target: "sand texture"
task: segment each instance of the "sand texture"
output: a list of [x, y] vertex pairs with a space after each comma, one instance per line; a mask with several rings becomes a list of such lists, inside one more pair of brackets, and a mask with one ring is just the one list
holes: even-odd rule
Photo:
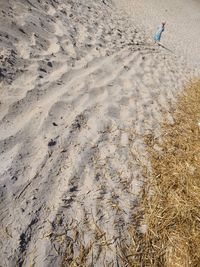
[[139, 19], [135, 24], [132, 10], [132, 20], [122, 8], [122, 3], [126, 8], [129, 1], [91, 0], [12, 0], [6, 1], [0, 0], [0, 165], [0, 266], [54, 266], [60, 266], [63, 257], [68, 260], [67, 267], [72, 259], [78, 257], [82, 249], [88, 250], [85, 266], [124, 266], [117, 251], [122, 243], [128, 243], [127, 230], [134, 220], [139, 201], [138, 195], [144, 181], [142, 173], [144, 166], [150, 167], [143, 137], [150, 133], [159, 138], [160, 124], [164, 114], [172, 124], [173, 119], [169, 112], [170, 108], [178, 93], [193, 71], [178, 54], [153, 44]]
[[191, 67], [196, 69], [198, 75], [199, 74], [200, 60], [200, 14], [200, 2], [197, 0], [192, 0], [188, 2], [187, 0], [165, 0], [167, 1], [161, 0], [162, 1], [154, 0], [149, 1], [143, 0], [139, 1], [135, 0], [114, 0], [114, 1], [120, 9], [125, 10], [132, 20], [134, 24], [144, 28], [150, 39], [154, 34], [157, 27], [162, 21], [166, 21], [166, 29], [165, 33], [162, 38], [161, 42], [176, 55], [178, 55], [181, 60], [186, 61]]

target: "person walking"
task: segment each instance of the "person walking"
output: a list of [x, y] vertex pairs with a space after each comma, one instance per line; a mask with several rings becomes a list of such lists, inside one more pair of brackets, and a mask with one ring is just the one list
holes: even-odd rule
[[164, 32], [165, 28], [166, 22], [162, 22], [161, 26], [158, 27], [156, 32], [153, 38], [155, 42], [155, 43], [159, 43], [161, 39], [162, 33]]

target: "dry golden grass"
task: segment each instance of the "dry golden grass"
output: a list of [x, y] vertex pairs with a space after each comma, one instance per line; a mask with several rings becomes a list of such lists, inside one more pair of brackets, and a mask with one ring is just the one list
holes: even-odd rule
[[[148, 183], [147, 190], [144, 194], [142, 203], [144, 220], [147, 225], [147, 230], [146, 234], [138, 236], [134, 231], [133, 236], [135, 244], [132, 250], [132, 264], [129, 266], [174, 267], [195, 267], [200, 266], [200, 126], [197, 125], [200, 120], [200, 82], [194, 82], [185, 90], [184, 94], [179, 99], [176, 108], [173, 112], [174, 124], [164, 123], [162, 131], [163, 131], [162, 142], [161, 144], [150, 135], [146, 138], [152, 165], [152, 173], [147, 175], [152, 177]], [[159, 145], [162, 149], [162, 153], [158, 154], [154, 149], [155, 145]]]

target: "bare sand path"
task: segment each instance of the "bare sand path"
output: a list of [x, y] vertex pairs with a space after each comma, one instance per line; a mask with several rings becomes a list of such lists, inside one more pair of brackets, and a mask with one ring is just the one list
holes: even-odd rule
[[126, 229], [133, 223], [139, 199], [138, 194], [143, 184], [142, 168], [149, 165], [143, 137], [150, 133], [159, 136], [159, 126], [164, 113], [173, 124], [173, 119], [169, 112], [171, 104], [175, 101], [177, 93], [190, 75], [190, 70], [180, 58], [160, 47], [152, 45], [142, 27], [137, 26], [126, 14], [110, 1], [77, 0], [69, 1], [11, 0], [7, 2], [1, 1], [0, 54], [1, 59], [0, 118], [0, 222], [1, 226], [0, 251], [0, 266], [60, 266], [63, 256], [67, 267], [77, 257], [77, 263], [82, 250], [88, 251], [84, 266], [123, 266], [118, 253], [121, 243], [129, 242]]

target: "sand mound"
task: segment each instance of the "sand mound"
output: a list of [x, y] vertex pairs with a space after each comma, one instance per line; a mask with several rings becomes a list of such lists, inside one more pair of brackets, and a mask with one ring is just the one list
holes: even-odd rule
[[[133, 222], [138, 203], [138, 193], [143, 183], [142, 168], [149, 165], [143, 138], [148, 133], [158, 136], [163, 112], [173, 124], [173, 119], [169, 113], [170, 106], [175, 101], [177, 93], [190, 74], [190, 70], [170, 51], [154, 45], [147, 38], [143, 30], [134, 24], [123, 11], [118, 10], [111, 1], [90, 0], [80, 1], [49, 0], [43, 1], [27, 0], [0, 2], [1, 21], [0, 36], [1, 41], [0, 54], [1, 63], [0, 74], [1, 83], [0, 94], [0, 152], [1, 166], [0, 170], [1, 248], [0, 260], [3, 266], [59, 266], [63, 260], [63, 265], [70, 266], [75, 258], [78, 266], [110, 266], [123, 264], [117, 254], [121, 243], [129, 241], [125, 232]], [[84, 265], [78, 262], [84, 259]]]

